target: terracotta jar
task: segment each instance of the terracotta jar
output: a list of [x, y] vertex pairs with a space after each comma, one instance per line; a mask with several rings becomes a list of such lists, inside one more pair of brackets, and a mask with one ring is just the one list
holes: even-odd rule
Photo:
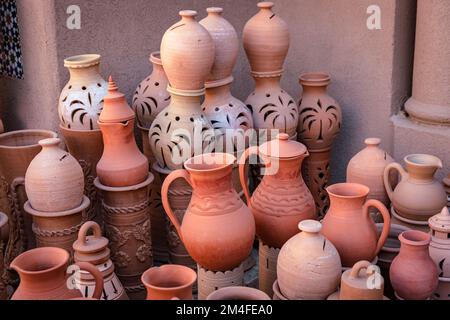
[[[369, 187], [360, 184], [350, 183], [341, 183], [330, 186], [326, 189], [330, 197], [330, 208], [323, 220], [323, 225], [322, 234], [335, 245], [340, 255], [343, 267], [351, 267], [357, 262], [363, 260], [372, 261], [377, 255], [383, 246], [389, 234], [390, 222], [390, 216], [388, 210], [380, 201], [373, 199], [366, 200], [369, 192]], [[376, 227], [370, 216], [369, 211], [370, 207], [374, 207], [380, 211], [384, 221], [383, 230], [378, 238]]]
[[[247, 202], [255, 218], [256, 232], [265, 245], [276, 248], [281, 248], [286, 241], [299, 232], [296, 226], [301, 220], [317, 218], [313, 198], [305, 184], [301, 175], [301, 168], [303, 160], [309, 155], [305, 145], [295, 141], [290, 141], [287, 134], [282, 133], [278, 135], [276, 139], [265, 143], [259, 147], [251, 147], [243, 154], [240, 161], [240, 176]], [[259, 154], [266, 165], [267, 174], [263, 178], [251, 197], [248, 189], [245, 163], [248, 157], [254, 154]]]
[[[75, 262], [86, 262], [93, 265], [101, 272], [103, 279], [103, 291], [100, 300], [128, 300], [128, 297], [122, 285], [114, 271], [115, 267], [110, 258], [110, 249], [108, 248], [109, 240], [102, 236], [102, 232], [99, 225], [93, 221], [88, 221], [81, 226], [79, 231], [77, 240], [73, 244]], [[75, 283], [79, 285], [79, 289], [84, 298], [91, 298], [96, 286], [95, 278], [87, 272], [81, 271], [81, 276], [75, 279]], [[88, 235], [89, 231], [92, 231], [92, 235]]]
[[[18, 272], [20, 278], [20, 282], [19, 286], [12, 296], [11, 300], [65, 300], [75, 298], [83, 297], [77, 287], [68, 289], [69, 278], [78, 276], [76, 274], [69, 276], [65, 271], [69, 272], [68, 266], [69, 260], [69, 253], [63, 249], [50, 247], [41, 247], [43, 248], [32, 249], [21, 254], [13, 260], [10, 267]], [[75, 265], [80, 269], [87, 271], [92, 274], [95, 278], [96, 285], [93, 297], [99, 299], [103, 289], [103, 279], [101, 274], [92, 264], [82, 262]]]
[[434, 262], [430, 257], [428, 249], [431, 238], [430, 234], [415, 230], [412, 230], [401, 233], [399, 237], [401, 244], [400, 254], [393, 260], [390, 270], [390, 279], [397, 296], [402, 299], [409, 300], [424, 300], [429, 298], [436, 289], [438, 285], [438, 271]]
[[[413, 220], [426, 221], [432, 216], [440, 212], [443, 207], [447, 205], [447, 195], [441, 183], [434, 178], [434, 174], [438, 168], [442, 168], [442, 163], [440, 159], [434, 156], [425, 154], [411, 154], [404, 158], [406, 165], [406, 171], [399, 163], [392, 163], [385, 168], [384, 175], [384, 182], [386, 190], [396, 213], [402, 217]], [[400, 180], [394, 191], [389, 180], [389, 174], [392, 169], [397, 170], [400, 174]]]
[[97, 54], [86, 54], [70, 57], [64, 60], [64, 66], [68, 68], [70, 73], [70, 78], [60, 94], [58, 110], [61, 124], [64, 128], [79, 130], [91, 130], [98, 129], [97, 121], [103, 106], [103, 99], [107, 92], [107, 83], [101, 76], [99, 72], [99, 65], [101, 56]]
[[214, 43], [208, 31], [194, 19], [198, 12], [191, 10], [183, 10], [179, 12], [181, 20], [174, 24], [164, 33], [161, 44], [161, 58], [163, 65], [171, 86], [176, 89], [189, 90], [198, 90], [204, 88], [204, 82], [210, 72], [214, 62]]
[[290, 239], [283, 245], [278, 256], [277, 269], [277, 280], [282, 295], [290, 300], [323, 300], [332, 293], [337, 290], [341, 274], [341, 261], [338, 253], [333, 244], [320, 234], [322, 226], [318, 221], [312, 220], [303, 220], [298, 225], [301, 232]]
[[281, 74], [283, 71], [283, 64], [289, 48], [289, 30], [287, 24], [277, 15], [272, 10], [273, 2], [259, 2], [257, 5], [261, 10], [249, 20], [244, 27], [243, 32], [243, 44], [253, 73], [257, 73], [263, 75], [268, 75], [276, 73]]
[[102, 131], [104, 145], [104, 149], [102, 157], [97, 165], [97, 171], [98, 177], [101, 183], [107, 186], [114, 187], [122, 187], [135, 185], [141, 183], [147, 179], [149, 170], [148, 160], [139, 150], [136, 143], [134, 135], [134, 125], [135, 115], [125, 100], [125, 95], [119, 91], [111, 76], [109, 80], [108, 94], [104, 99], [104, 108], [99, 119], [99, 124]]
[[193, 291], [193, 286], [197, 279], [196, 272], [185, 266], [169, 264], [151, 268], [144, 272], [141, 279], [147, 290], [147, 300], [193, 300], [192, 289]]
[[429, 248], [429, 252], [431, 257], [437, 266], [439, 271], [439, 277], [450, 278], [450, 215], [448, 207], [444, 207], [440, 213], [430, 218], [428, 222], [431, 230], [431, 242]]
[[248, 287], [237, 286], [233, 287], [227, 287], [219, 289], [208, 295], [207, 300], [245, 300], [249, 301], [254, 300], [271, 300], [269, 296], [265, 293], [261, 291], [254, 288]]
[[57, 138], [52, 138], [38, 141], [42, 147], [42, 151], [31, 161], [25, 175], [25, 187], [31, 206], [36, 210], [46, 212], [54, 212], [68, 210], [78, 207], [83, 202], [84, 184], [84, 177], [82, 169], [77, 160], [71, 154], [59, 148], [61, 141]]
[[152, 73], [139, 84], [134, 93], [132, 101], [132, 107], [136, 114], [138, 127], [148, 129], [156, 116], [160, 111], [167, 107], [170, 102], [170, 96], [167, 91], [168, 80], [163, 67], [160, 57], [160, 51], [151, 52], [150, 58], [153, 68]]
[[384, 280], [379, 271], [379, 267], [371, 264], [369, 261], [362, 261], [358, 262], [350, 269], [344, 272], [341, 278], [340, 295], [339, 300], [383, 300], [384, 284]]
[[[370, 190], [368, 197], [370, 199], [375, 199], [380, 201], [387, 207], [389, 207], [390, 203], [387, 193], [385, 189], [383, 180], [384, 170], [387, 165], [394, 162], [393, 158], [385, 151], [379, 147], [381, 140], [378, 138], [368, 138], [363, 142], [366, 144], [366, 148], [357, 153], [349, 162], [347, 166], [347, 177], [346, 182], [353, 183], [359, 183], [368, 186]], [[391, 181], [396, 179], [391, 177]]]
[[[255, 225], [254, 218], [233, 187], [231, 178], [232, 167], [237, 158], [229, 154], [213, 153], [193, 157], [184, 163], [186, 170], [178, 170], [171, 173], [165, 180], [162, 186], [161, 194], [164, 208], [189, 253], [196, 262], [207, 270], [216, 271], [224, 271], [231, 270], [238, 266], [247, 258], [251, 251], [255, 235]], [[168, 198], [168, 192], [171, 182], [179, 178], [183, 178], [192, 186], [193, 190], [191, 201], [184, 216], [182, 225], [178, 220], [170, 206]]]
[[297, 131], [299, 141], [305, 144], [310, 152], [310, 156], [305, 162], [303, 169], [305, 180], [312, 193], [319, 211], [319, 217], [324, 216], [329, 207], [329, 199], [325, 189], [330, 179], [330, 154], [333, 141], [340, 131], [342, 119], [341, 108], [335, 99], [328, 95], [327, 87], [331, 81], [329, 74], [319, 72], [300, 74], [299, 81], [303, 88], [302, 96], [300, 99], [298, 108], [299, 114], [299, 119]]

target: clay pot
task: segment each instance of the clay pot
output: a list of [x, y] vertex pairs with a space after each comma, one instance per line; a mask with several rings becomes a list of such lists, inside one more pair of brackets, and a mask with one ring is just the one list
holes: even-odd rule
[[445, 190], [447, 194], [447, 198], [448, 202], [447, 201], [447, 206], [450, 207], [450, 174], [445, 178], [444, 177], [443, 182]]
[[93, 130], [98, 129], [97, 121], [103, 106], [103, 99], [107, 92], [107, 83], [101, 76], [99, 72], [99, 65], [101, 56], [97, 54], [86, 54], [70, 57], [64, 60], [64, 66], [68, 68], [70, 73], [70, 79], [63, 89], [60, 95], [58, 109], [59, 116], [62, 126], [69, 129], [82, 130]]
[[380, 201], [387, 207], [389, 207], [390, 203], [387, 193], [385, 189], [383, 180], [384, 170], [387, 165], [394, 162], [393, 158], [385, 151], [378, 147], [382, 141], [378, 138], [368, 138], [363, 142], [366, 144], [366, 148], [357, 153], [349, 162], [347, 166], [347, 178], [346, 182], [353, 183], [359, 183], [368, 186], [370, 190], [368, 196], [369, 199], [375, 199]]
[[[247, 258], [251, 251], [255, 234], [255, 223], [251, 212], [243, 202], [233, 187], [231, 178], [232, 167], [237, 158], [229, 154], [216, 153], [197, 156], [190, 159], [184, 163], [186, 170], [178, 170], [171, 173], [164, 181], [161, 192], [164, 209], [175, 227], [188, 252], [197, 263], [208, 270], [217, 271], [225, 271], [230, 270], [238, 266]], [[168, 190], [173, 180], [183, 178], [192, 186], [193, 190], [191, 201], [181, 224], [170, 207], [168, 196]]]
[[233, 26], [225, 19], [222, 16], [223, 9], [216, 7], [210, 7], [206, 9], [208, 14], [206, 18], [202, 19], [199, 23], [209, 32], [214, 43], [215, 51], [214, 63], [207, 78], [207, 84], [211, 85], [212, 83], [224, 81], [228, 83], [230, 82], [233, 68], [237, 59], [239, 48], [239, 42], [237, 34]]
[[254, 300], [271, 300], [269, 296], [263, 292], [254, 288], [245, 287], [239, 286], [234, 287], [230, 287], [222, 288], [210, 294], [207, 298], [207, 300], [245, 300], [249, 301]]
[[273, 2], [259, 2], [257, 5], [261, 10], [249, 20], [244, 27], [243, 32], [243, 43], [245, 51], [251, 67], [252, 73], [256, 73], [263, 75], [281, 74], [283, 71], [283, 64], [289, 48], [289, 30], [287, 24], [277, 15], [272, 10]]
[[132, 101], [132, 107], [136, 114], [137, 122], [138, 126], [145, 129], [149, 128], [158, 113], [169, 105], [170, 101], [170, 96], [167, 91], [168, 80], [161, 62], [159, 50], [158, 52], [152, 52], [150, 56], [150, 62], [152, 63], [153, 67], [152, 73], [139, 84], [134, 93]]
[[379, 271], [379, 267], [374, 265], [367, 261], [360, 261], [355, 264], [352, 269], [348, 270], [343, 273], [341, 278], [340, 295], [339, 300], [383, 300], [384, 284], [384, 280]]
[[[413, 220], [426, 221], [432, 216], [440, 212], [443, 207], [447, 205], [447, 195], [441, 183], [434, 178], [434, 174], [438, 168], [442, 168], [442, 163], [440, 159], [432, 155], [420, 154], [413, 154], [405, 157], [404, 160], [406, 164], [406, 171], [399, 163], [392, 163], [385, 168], [384, 175], [384, 184], [389, 197], [396, 213], [402, 217]], [[397, 170], [400, 174], [400, 180], [394, 190], [393, 190], [389, 180], [389, 174], [392, 169]]]
[[273, 300], [288, 300], [281, 292], [279, 287], [278, 282], [279, 281], [275, 280], [272, 287], [273, 295]]
[[280, 86], [280, 82], [281, 76], [273, 77], [254, 77], [256, 85], [255, 90], [247, 98], [245, 103], [252, 113], [253, 117], [254, 127], [260, 131], [267, 130], [268, 141], [274, 137], [269, 131], [274, 129], [280, 132], [288, 134], [290, 138], [295, 140], [297, 134], [296, 130], [298, 122], [298, 110], [293, 98], [284, 90]]
[[438, 268], [439, 273], [439, 277], [450, 278], [450, 215], [448, 207], [444, 207], [441, 212], [441, 213], [430, 218], [428, 222], [431, 230], [431, 242], [429, 248], [429, 252], [432, 259], [435, 263]]
[[9, 236], [9, 221], [8, 217], [5, 213], [1, 212], [0, 213], [0, 242], [2, 242], [2, 241], [6, 244], [8, 240]]
[[153, 267], [144, 272], [141, 279], [147, 290], [147, 300], [193, 300], [192, 290], [193, 286], [197, 279], [196, 272], [187, 267], [178, 265], [163, 265], [159, 267]]
[[107, 186], [114, 187], [121, 187], [130, 186], [141, 183], [147, 179], [149, 169], [148, 160], [139, 150], [134, 137], [134, 123], [135, 115], [126, 102], [124, 94], [119, 92], [117, 87], [110, 76], [109, 83], [108, 94], [104, 99], [104, 109], [101, 114], [99, 120], [99, 124], [102, 132], [104, 144], [104, 149], [102, 157], [97, 165], [97, 174], [101, 183]]
[[402, 232], [399, 237], [401, 244], [400, 254], [393, 260], [390, 270], [390, 279], [397, 296], [406, 300], [426, 300], [431, 296], [438, 286], [438, 271], [434, 262], [431, 258], [428, 251], [429, 244], [431, 240], [431, 236], [423, 232], [415, 230]]
[[[255, 218], [257, 236], [267, 245], [276, 248], [281, 248], [286, 241], [299, 232], [295, 226], [301, 221], [307, 219], [316, 219], [316, 215], [313, 197], [305, 184], [301, 175], [301, 166], [304, 159], [309, 155], [305, 146], [298, 142], [289, 140], [288, 134], [278, 134], [276, 139], [265, 143], [260, 146], [247, 149], [240, 159], [240, 176], [247, 202]], [[254, 192], [251, 198], [248, 189], [245, 163], [248, 157], [254, 154], [260, 154], [267, 167], [268, 171]]]
[[[322, 234], [335, 245], [339, 253], [344, 267], [351, 267], [357, 262], [363, 260], [372, 261], [377, 255], [383, 246], [389, 234], [390, 222], [390, 216], [388, 211], [380, 201], [373, 199], [366, 200], [369, 192], [369, 188], [361, 184], [349, 183], [339, 183], [331, 186], [326, 189], [330, 197], [330, 208], [323, 220], [323, 225]], [[369, 213], [370, 207], [374, 207], [380, 211], [384, 221], [383, 229], [379, 238], [378, 238], [375, 224], [372, 220]]]
[[289, 239], [282, 247], [278, 256], [277, 270], [278, 284], [281, 292], [283, 296], [290, 300], [324, 300], [332, 293], [337, 290], [341, 274], [341, 261], [338, 253], [333, 244], [320, 234], [322, 226], [318, 221], [310, 220], [304, 220], [297, 225], [302, 232]]
[[214, 292], [222, 288], [240, 286], [244, 286], [244, 267], [245, 261], [237, 267], [231, 270], [228, 270], [224, 272], [220, 271], [213, 271], [204, 269], [201, 265], [197, 265], [198, 279], [198, 300], [206, 300], [209, 295]]
[[196, 90], [203, 89], [205, 80], [210, 72], [214, 62], [214, 42], [207, 30], [195, 20], [197, 12], [192, 10], [183, 10], [179, 12], [181, 20], [172, 26], [164, 33], [161, 44], [161, 58], [163, 65], [171, 86], [176, 89], [189, 90]]
[[[83, 297], [76, 287], [72, 289], [68, 288], [69, 278], [74, 276], [69, 276], [66, 272], [69, 260], [69, 253], [63, 249], [50, 247], [41, 247], [43, 248], [32, 249], [21, 254], [13, 260], [10, 267], [17, 271], [20, 277], [20, 282], [19, 286], [12, 296], [11, 300], [64, 300]], [[88, 263], [81, 262], [76, 264], [81, 270], [85, 270], [92, 274], [95, 278], [96, 285], [93, 297], [99, 299], [103, 289], [103, 279], [101, 274], [95, 267]]]
[[435, 300], [449, 300], [450, 298], [450, 278], [447, 278], [439, 277], [439, 284], [432, 297]]
[[326, 188], [331, 178], [330, 171], [330, 152], [333, 141], [340, 131], [342, 119], [341, 108], [335, 99], [328, 95], [327, 91], [327, 87], [331, 81], [330, 77], [327, 73], [315, 72], [300, 75], [299, 81], [303, 88], [302, 96], [299, 102], [299, 118], [297, 131], [298, 133], [298, 140], [306, 145], [310, 153], [310, 157], [305, 162], [303, 169], [303, 174], [306, 178], [305, 181], [311, 191], [318, 209], [318, 213], [320, 218], [324, 216], [329, 207], [329, 200]]
[[52, 138], [38, 141], [42, 147], [42, 151], [32, 160], [25, 174], [25, 187], [31, 206], [36, 210], [46, 212], [53, 212], [69, 210], [77, 207], [83, 202], [84, 184], [84, 175], [81, 167], [75, 158], [59, 147], [61, 141], [57, 138]]
[[[115, 267], [110, 258], [110, 249], [108, 248], [109, 240], [102, 236], [102, 232], [99, 225], [95, 222], [89, 221], [82, 225], [79, 231], [77, 240], [73, 244], [73, 248], [75, 252], [74, 257], [75, 262], [86, 262], [95, 266], [101, 273], [103, 277], [103, 293], [100, 298], [103, 300], [128, 300], [128, 297], [122, 285], [114, 271]], [[80, 291], [86, 299], [92, 297], [92, 293], [95, 289], [95, 279], [88, 273], [82, 271], [80, 277], [75, 279], [76, 284], [80, 286]], [[92, 235], [88, 235], [89, 231], [92, 231]]]

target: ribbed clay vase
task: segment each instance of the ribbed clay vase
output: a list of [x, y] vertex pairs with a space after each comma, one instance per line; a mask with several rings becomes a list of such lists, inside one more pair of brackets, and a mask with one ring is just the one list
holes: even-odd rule
[[[357, 262], [362, 260], [373, 261], [383, 246], [389, 234], [390, 222], [390, 216], [388, 210], [380, 201], [373, 199], [366, 200], [369, 192], [369, 187], [360, 184], [348, 183], [340, 183], [330, 186], [326, 189], [330, 197], [330, 208], [322, 222], [323, 224], [322, 234], [330, 241], [334, 244], [340, 255], [343, 267], [351, 267]], [[369, 213], [370, 207], [374, 207], [380, 211], [384, 221], [383, 229], [380, 236], [378, 237], [376, 226]]]
[[[406, 164], [406, 170], [398, 163], [392, 163], [385, 168], [384, 175], [384, 184], [389, 197], [392, 202], [393, 209], [397, 215], [410, 220], [419, 221], [426, 221], [432, 216], [439, 213], [443, 207], [447, 205], [447, 195], [441, 182], [433, 177], [437, 169], [442, 168], [442, 163], [440, 159], [434, 156], [425, 154], [410, 154], [403, 159]], [[400, 175], [400, 180], [394, 190], [389, 180], [389, 173], [394, 168]]]
[[78, 207], [83, 202], [84, 184], [84, 177], [82, 169], [77, 160], [67, 152], [60, 148], [61, 139], [55, 138], [40, 140], [39, 143], [42, 147], [42, 151], [32, 160], [25, 175], [25, 187], [29, 201], [33, 209], [45, 212], [53, 212], [69, 210]]
[[342, 119], [341, 108], [335, 99], [328, 95], [327, 87], [331, 81], [329, 74], [317, 72], [318, 73], [307, 73], [303, 74], [299, 77], [299, 81], [303, 88], [302, 96], [300, 100], [298, 109], [299, 113], [298, 132], [298, 140], [306, 145], [310, 153], [310, 157], [305, 162], [303, 169], [305, 180], [313, 195], [319, 212], [320, 218], [324, 216], [329, 207], [329, 199], [326, 190], [325, 190], [330, 180], [330, 154], [333, 141], [340, 131]]
[[[259, 147], [251, 147], [243, 154], [240, 161], [240, 176], [247, 202], [255, 218], [257, 235], [265, 245], [275, 248], [281, 248], [286, 241], [298, 233], [297, 224], [303, 220], [317, 218], [313, 198], [305, 184], [301, 175], [301, 166], [303, 161], [308, 155], [306, 147], [299, 142], [289, 140], [288, 134], [278, 134], [276, 139], [265, 143]], [[266, 173], [251, 197], [248, 188], [245, 163], [252, 154], [260, 155], [266, 165]]]
[[70, 57], [64, 60], [64, 66], [68, 68], [70, 73], [70, 78], [60, 94], [58, 110], [61, 124], [64, 128], [79, 130], [93, 130], [98, 129], [97, 120], [103, 108], [103, 99], [107, 92], [107, 83], [99, 73], [100, 55], [96, 54], [86, 54]]
[[[235, 157], [229, 154], [215, 153], [195, 156], [184, 163], [186, 169], [174, 171], [166, 178], [162, 186], [161, 194], [164, 208], [189, 253], [196, 262], [205, 269], [213, 271], [225, 271], [232, 270], [237, 267], [247, 258], [251, 251], [255, 235], [255, 223], [251, 212], [241, 199], [233, 187], [231, 178], [233, 165], [236, 161]], [[168, 197], [168, 191], [172, 182], [179, 178], [183, 178], [192, 186], [193, 190], [191, 201], [187, 209], [182, 222], [178, 221], [171, 208]]]
[[134, 130], [135, 114], [126, 102], [124, 94], [120, 92], [110, 76], [109, 82], [108, 93], [105, 97], [104, 109], [101, 114], [98, 122], [102, 131], [104, 145], [104, 149], [102, 157], [97, 165], [97, 172], [100, 183], [106, 186], [113, 187], [123, 187], [135, 185], [143, 182], [147, 179], [149, 170], [148, 160], [140, 151], [137, 146], [134, 135]]
[[290, 239], [283, 245], [278, 256], [277, 269], [278, 285], [282, 295], [290, 300], [324, 300], [332, 293], [336, 291], [338, 287], [341, 275], [341, 260], [338, 252], [332, 243], [319, 233], [322, 227], [319, 221], [311, 220], [304, 220], [297, 225], [301, 232]]
[[401, 244], [400, 252], [397, 257], [393, 260], [390, 270], [390, 280], [398, 298], [406, 300], [424, 300], [429, 298], [437, 288], [438, 284], [438, 270], [428, 251], [431, 238], [430, 234], [415, 230], [402, 232], [399, 237]]

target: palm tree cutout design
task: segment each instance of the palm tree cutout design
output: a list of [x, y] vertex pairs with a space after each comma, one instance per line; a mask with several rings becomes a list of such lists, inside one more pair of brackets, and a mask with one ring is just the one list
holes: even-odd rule
[[[151, 78], [147, 78], [145, 82], [138, 85], [133, 97], [132, 104], [133, 109], [137, 115], [137, 121], [140, 126], [144, 126], [148, 127], [154, 119], [158, 113], [158, 108], [161, 107], [158, 103], [158, 100], [154, 97], [151, 96], [151, 91], [149, 91], [150, 86], [158, 87], [160, 85], [158, 81], [152, 84], [150, 82]], [[164, 102], [168, 102], [171, 98], [169, 94], [164, 100]], [[149, 119], [148, 123], [144, 123], [146, 119]], [[162, 107], [166, 107], [166, 103], [165, 105]]]
[[[329, 140], [335, 137], [339, 132], [341, 127], [340, 118], [340, 111], [335, 105], [323, 106], [323, 105], [320, 99], [318, 99], [316, 106], [308, 107], [300, 109], [300, 123], [301, 127], [300, 134], [305, 142], [311, 141], [324, 142], [325, 140]], [[301, 106], [302, 101], [298, 104]]]

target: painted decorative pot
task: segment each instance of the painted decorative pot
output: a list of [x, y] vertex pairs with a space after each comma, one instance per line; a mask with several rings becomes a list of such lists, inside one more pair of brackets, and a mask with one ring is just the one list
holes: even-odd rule
[[[247, 258], [251, 251], [255, 235], [255, 223], [251, 212], [241, 199], [233, 187], [231, 178], [233, 165], [236, 160], [231, 154], [213, 153], [193, 157], [184, 163], [185, 170], [177, 170], [168, 175], [163, 184], [161, 192], [164, 209], [175, 227], [188, 252], [195, 261], [205, 269], [213, 271], [224, 271], [231, 270], [237, 267]], [[168, 191], [172, 182], [179, 178], [183, 178], [192, 186], [193, 190], [191, 201], [185, 213], [182, 223], [178, 221], [169, 204]]]
[[[302, 220], [317, 218], [313, 198], [305, 184], [301, 175], [301, 166], [304, 159], [309, 155], [305, 146], [298, 142], [289, 140], [288, 134], [279, 134], [276, 139], [265, 143], [259, 147], [251, 147], [243, 154], [240, 161], [240, 176], [247, 202], [255, 218], [256, 232], [265, 245], [276, 248], [281, 248], [286, 241], [299, 232], [295, 226]], [[259, 154], [266, 164], [266, 173], [251, 197], [249, 192], [246, 173], [246, 160], [252, 155]]]
[[70, 57], [64, 60], [64, 66], [68, 68], [70, 73], [70, 78], [60, 94], [58, 110], [61, 125], [69, 129], [82, 130], [91, 130], [98, 129], [97, 121], [103, 107], [103, 99], [107, 92], [107, 83], [101, 76], [99, 72], [99, 65], [101, 56], [97, 54], [86, 54]]
[[432, 259], [435, 263], [438, 268], [439, 273], [439, 277], [444, 278], [450, 278], [450, 215], [448, 207], [444, 207], [441, 212], [441, 213], [430, 218], [428, 222], [431, 230], [431, 240], [429, 248], [429, 252]]
[[324, 237], [320, 233], [322, 227], [319, 221], [311, 220], [304, 220], [297, 225], [302, 232], [301, 232], [290, 239], [283, 245], [278, 256], [277, 269], [277, 282], [282, 295], [289, 300], [324, 300], [332, 293], [336, 291], [338, 287], [341, 275], [341, 260], [338, 252], [331, 242]]
[[[441, 182], [437, 181], [433, 176], [438, 168], [442, 168], [442, 163], [440, 159], [434, 156], [425, 154], [410, 154], [403, 159], [406, 164], [406, 171], [399, 163], [392, 163], [385, 168], [384, 175], [384, 181], [385, 187], [394, 209], [397, 214], [404, 218], [421, 221], [426, 221], [432, 216], [440, 212], [443, 207], [447, 205], [447, 195]], [[398, 170], [400, 176], [400, 180], [394, 190], [389, 180], [389, 174], [392, 169]]]
[[[339, 183], [328, 187], [327, 191], [330, 196], [330, 208], [323, 220], [323, 225], [322, 234], [335, 245], [340, 255], [343, 267], [351, 267], [359, 261], [363, 260], [372, 261], [377, 255], [383, 246], [389, 234], [390, 224], [390, 216], [388, 210], [380, 201], [373, 199], [366, 200], [369, 192], [369, 187], [360, 184], [350, 183]], [[376, 227], [369, 213], [370, 207], [374, 207], [380, 211], [384, 221], [383, 230], [378, 238]]]

